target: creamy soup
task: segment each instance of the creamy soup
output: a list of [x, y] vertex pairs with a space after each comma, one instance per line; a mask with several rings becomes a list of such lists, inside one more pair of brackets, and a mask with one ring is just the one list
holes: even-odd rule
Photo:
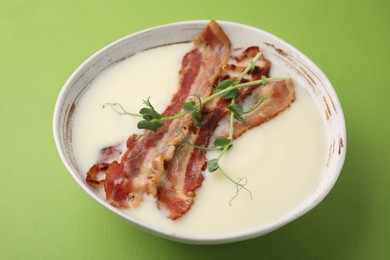
[[[247, 177], [247, 188], [251, 191], [252, 199], [247, 191], [241, 191], [229, 206], [229, 202], [236, 192], [235, 185], [217, 172], [213, 173], [205, 172], [205, 180], [198, 190], [195, 202], [191, 209], [178, 220], [172, 221], [157, 208], [155, 198], [148, 196], [139, 208], [121, 210], [131, 218], [148, 226], [178, 236], [219, 237], [271, 224], [285, 215], [302, 203], [305, 197], [313, 191], [320, 178], [326, 159], [326, 135], [319, 111], [310, 96], [298, 82], [294, 81], [297, 97], [295, 102], [285, 111], [270, 121], [249, 131], [233, 142], [235, 146], [225, 154], [221, 162], [222, 168], [233, 178]], [[119, 115], [110, 108], [103, 108], [103, 103], [118, 102], [128, 111], [138, 112], [144, 99], [150, 97], [157, 111], [163, 111], [178, 87], [178, 73], [183, 55], [191, 48], [191, 44], [178, 44], [152, 49], [138, 54], [110, 67], [96, 79], [77, 105], [72, 134], [74, 154], [79, 167], [85, 174], [96, 161], [101, 148], [122, 143], [133, 133], [143, 133], [135, 127], [140, 118]], [[288, 76], [273, 64], [271, 76]], [[99, 190], [100, 195], [104, 198], [104, 190]], [[216, 155], [209, 154], [210, 159]]]

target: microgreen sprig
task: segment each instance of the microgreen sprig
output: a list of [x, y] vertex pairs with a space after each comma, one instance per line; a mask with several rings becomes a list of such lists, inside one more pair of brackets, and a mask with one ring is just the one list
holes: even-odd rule
[[[145, 120], [140, 121], [136, 126], [140, 129], [146, 129], [154, 131], [157, 131], [158, 128], [162, 126], [162, 122], [167, 121], [174, 120], [182, 117], [188, 114], [188, 112], [184, 110], [175, 115], [167, 117], [163, 117], [155, 110], [150, 102], [150, 97], [143, 103], [147, 106], [140, 110], [139, 114], [127, 112], [123, 108], [119, 103], [107, 103], [104, 105], [110, 105], [114, 111], [121, 115], [128, 115], [141, 117]], [[215, 92], [211, 95], [200, 101], [201, 106], [197, 105], [196, 113], [192, 112], [190, 113], [200, 128], [202, 124], [198, 124], [201, 120], [200, 115], [201, 108], [207, 103], [219, 96], [227, 99], [234, 95], [235, 91], [241, 88], [249, 86], [255, 86], [260, 84], [265, 85], [270, 82], [282, 80], [286, 80], [288, 78], [271, 77], [273, 78], [262, 77], [262, 79], [238, 84], [234, 81], [229, 80], [221, 82], [217, 87]], [[193, 101], [189, 101], [184, 104], [183, 107], [189, 107], [193, 106]], [[237, 114], [240, 114], [238, 108], [233, 106], [229, 110], [235, 110]], [[118, 111], [117, 105], [120, 109]], [[188, 109], [189, 111], [192, 109]], [[261, 103], [257, 104], [260, 105]]]
[[[231, 182], [235, 184], [236, 188], [236, 192], [234, 196], [230, 199], [229, 204], [230, 205], [232, 205], [232, 201], [238, 196], [239, 192], [243, 189], [249, 193], [251, 200], [252, 198], [252, 194], [250, 190], [246, 187], [247, 183], [247, 177], [239, 178], [238, 177], [238, 181], [235, 180], [222, 169], [219, 162], [222, 157], [226, 152], [226, 151], [232, 147], [232, 144], [231, 144], [233, 136], [231, 133], [228, 138], [218, 138], [214, 141], [214, 145], [220, 148], [221, 151], [217, 158], [212, 159], [208, 161], [208, 169], [209, 173], [216, 172], [218, 169], [221, 174]], [[231, 116], [232, 119], [235, 116]], [[233, 113], [230, 114], [233, 115]]]
[[237, 182], [227, 174], [220, 166], [219, 162], [222, 157], [232, 145], [233, 136], [234, 132], [234, 120], [237, 120], [241, 122], [244, 122], [243, 116], [244, 112], [242, 107], [236, 104], [236, 99], [238, 95], [238, 90], [237, 86], [241, 86], [240, 85], [241, 80], [245, 77], [247, 73], [255, 67], [255, 62], [260, 58], [262, 54], [258, 53], [255, 58], [251, 60], [250, 64], [244, 70], [237, 80], [233, 81], [227, 80], [223, 81], [216, 89], [216, 90], [220, 97], [226, 99], [230, 98], [231, 100], [230, 104], [226, 106], [230, 111], [229, 136], [228, 138], [218, 138], [214, 141], [214, 145], [223, 148], [217, 158], [212, 159], [208, 161], [208, 172], [214, 172], [218, 170], [230, 181], [234, 183], [236, 187], [236, 193], [234, 197], [229, 201], [229, 205], [233, 204], [232, 203], [233, 199], [237, 197], [239, 192], [243, 189], [249, 193], [252, 199], [252, 193], [245, 187], [247, 183], [246, 177], [240, 178]]

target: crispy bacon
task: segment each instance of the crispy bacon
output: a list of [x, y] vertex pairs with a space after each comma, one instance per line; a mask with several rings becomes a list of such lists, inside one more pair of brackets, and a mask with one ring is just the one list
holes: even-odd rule
[[86, 176], [86, 180], [88, 184], [96, 188], [104, 185], [105, 179], [103, 178], [99, 178], [99, 174], [102, 172], [106, 172], [109, 166], [109, 164], [105, 162], [98, 162], [90, 168]]
[[[171, 161], [167, 163], [167, 171], [162, 180], [158, 188], [158, 206], [167, 210], [169, 218], [174, 220], [180, 217], [188, 211], [194, 202], [196, 193], [196, 189], [200, 187], [204, 179], [203, 173], [207, 166], [206, 152], [189, 145], [182, 145], [177, 151], [175, 156]], [[196, 146], [207, 147], [212, 136], [220, 121], [225, 117], [228, 112], [226, 106], [230, 101], [219, 98], [215, 98], [212, 102], [206, 104], [202, 112], [203, 125], [201, 129], [194, 128], [193, 126], [186, 140]], [[258, 46], [253, 46], [244, 50], [240, 48], [235, 49], [229, 58], [228, 64], [224, 68], [217, 82], [227, 79], [236, 80], [241, 74], [260, 50]], [[262, 56], [256, 63], [255, 68], [249, 72], [243, 81], [251, 81], [259, 79], [263, 76], [269, 76], [271, 63]], [[256, 86], [240, 89], [239, 98], [244, 99], [253, 92]]]
[[[233, 137], [237, 138], [252, 128], [257, 126], [273, 118], [286, 109], [295, 101], [296, 95], [293, 83], [291, 79], [286, 80], [282, 80], [268, 83], [266, 86], [261, 86], [255, 89], [253, 94], [265, 97], [264, 102], [259, 105], [256, 109], [249, 113], [244, 115], [244, 122], [234, 122], [234, 132]], [[228, 136], [227, 130], [222, 136]]]
[[[172, 161], [167, 163], [167, 170], [158, 188], [158, 206], [167, 210], [169, 218], [174, 220], [180, 217], [190, 209], [194, 201], [196, 189], [200, 187], [204, 179], [203, 173], [207, 166], [206, 152], [193, 146], [187, 144], [183, 144], [178, 149]], [[215, 129], [218, 125], [219, 121], [229, 112], [226, 108], [228, 101], [217, 97], [213, 102], [208, 103], [202, 112], [202, 128], [192, 127], [186, 141], [198, 147], [207, 147]]]
[[[143, 135], [131, 135], [127, 142], [127, 150], [123, 155], [120, 161], [113, 161], [106, 170], [106, 177], [104, 183], [106, 198], [111, 204], [117, 207], [137, 207], [142, 200], [144, 194], [150, 194], [155, 196], [157, 193], [157, 187], [164, 173], [164, 164], [172, 159], [176, 150], [176, 146], [181, 140], [181, 134], [176, 129], [181, 129], [186, 135], [193, 123], [192, 117], [188, 115], [181, 118], [170, 121], [165, 121], [162, 126], [155, 132], [147, 130]], [[190, 99], [189, 94], [198, 94], [202, 99], [208, 96], [211, 91], [210, 85], [214, 82], [220, 73], [223, 65], [227, 62], [230, 50], [230, 42], [220, 27], [215, 21], [211, 21], [204, 31], [194, 40], [194, 49], [184, 56], [180, 73], [181, 77], [179, 87], [170, 104], [162, 114], [164, 116], [176, 114], [180, 111], [184, 103]]]

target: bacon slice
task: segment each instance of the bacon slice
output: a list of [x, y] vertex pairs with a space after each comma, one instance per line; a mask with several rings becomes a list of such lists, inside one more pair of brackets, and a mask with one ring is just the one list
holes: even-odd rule
[[[158, 187], [158, 206], [167, 210], [169, 218], [174, 220], [180, 217], [188, 211], [194, 202], [196, 189], [200, 187], [204, 179], [203, 173], [207, 166], [206, 151], [199, 149], [187, 144], [183, 144], [178, 149], [172, 161], [167, 163], [167, 169], [162, 181]], [[187, 138], [187, 142], [202, 147], [207, 147], [215, 129], [218, 125], [219, 121], [229, 112], [226, 108], [228, 101], [220, 98], [216, 98], [203, 109], [202, 114], [202, 128], [192, 127]]]
[[[168, 210], [168, 217], [174, 220], [179, 218], [189, 210], [194, 202], [196, 194], [196, 189], [200, 187], [204, 179], [203, 173], [207, 166], [206, 152], [189, 145], [182, 145], [177, 151], [175, 156], [171, 161], [167, 163], [166, 172], [158, 188], [158, 207]], [[202, 116], [203, 124], [201, 130], [193, 127], [187, 137], [187, 141], [197, 146], [204, 147], [208, 147], [210, 139], [221, 120], [226, 116], [229, 111], [226, 107], [231, 101], [217, 97], [211, 102], [206, 104], [202, 112]], [[228, 62], [224, 68], [217, 82], [218, 83], [226, 79], [236, 80], [249, 64], [249, 63], [260, 51], [259, 47], [253, 46], [244, 50], [240, 48], [235, 49], [231, 54]], [[247, 74], [243, 81], [251, 81], [259, 79], [263, 76], [269, 76], [269, 72], [272, 64], [262, 56], [256, 63], [254, 69]], [[256, 86], [240, 89], [239, 98], [243, 99], [252, 93]]]
[[[244, 123], [238, 122], [234, 122], [234, 131], [233, 138], [237, 138], [252, 128], [270, 120], [286, 109], [295, 101], [296, 95], [293, 83], [291, 79], [286, 80], [282, 80], [268, 83], [266, 86], [261, 86], [255, 89], [253, 94], [265, 97], [264, 102], [259, 105], [255, 110], [250, 113], [244, 115]], [[229, 135], [227, 131], [221, 135], [226, 137]]]
[[[106, 175], [104, 186], [106, 194], [106, 199], [113, 205], [117, 207], [137, 207], [142, 200], [144, 194], [150, 194], [154, 196], [157, 194], [157, 186], [161, 180], [164, 172], [164, 164], [172, 159], [176, 150], [176, 146], [181, 140], [181, 134], [176, 129], [181, 129], [186, 135], [193, 123], [192, 117], [188, 115], [172, 121], [165, 121], [162, 126], [156, 132], [148, 131], [141, 135], [131, 135], [127, 141], [127, 150], [123, 155], [120, 161], [113, 161], [105, 171]], [[214, 82], [220, 73], [223, 65], [227, 62], [230, 50], [230, 42], [220, 27], [215, 21], [211, 21], [204, 31], [194, 40], [194, 49], [184, 56], [180, 73], [180, 80], [179, 89], [174, 96], [170, 104], [162, 114], [164, 116], [168, 116], [179, 113], [184, 103], [190, 99], [189, 94], [198, 94], [202, 99], [210, 95], [211, 91], [210, 85]]]

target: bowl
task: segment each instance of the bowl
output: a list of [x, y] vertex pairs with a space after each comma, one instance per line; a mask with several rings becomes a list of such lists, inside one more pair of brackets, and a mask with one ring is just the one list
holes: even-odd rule
[[166, 229], [161, 229], [143, 222], [142, 220], [133, 218], [122, 211], [110, 205], [92, 188], [85, 182], [85, 173], [80, 171], [75, 159], [72, 144], [72, 128], [77, 107], [81, 97], [91, 86], [96, 77], [111, 66], [139, 52], [157, 47], [178, 43], [189, 42], [206, 27], [209, 21], [186, 21], [156, 27], [132, 34], [110, 44], [93, 55], [78, 67], [67, 81], [60, 92], [55, 107], [53, 121], [54, 138], [60, 157], [68, 171], [82, 189], [95, 200], [110, 211], [131, 223], [149, 232], [169, 239], [186, 243], [199, 244], [218, 244], [239, 241], [264, 235], [300, 217], [320, 203], [330, 191], [338, 178], [344, 162], [346, 151], [346, 129], [342, 108], [335, 91], [327, 77], [313, 62], [298, 50], [289, 44], [275, 36], [258, 28], [232, 22], [218, 21], [235, 46], [242, 46], [259, 45], [267, 58], [273, 63], [277, 63], [297, 81], [301, 82], [303, 87], [314, 101], [318, 109], [325, 128], [327, 150], [324, 167], [319, 180], [310, 193], [295, 207], [266, 225], [260, 226], [226, 235], [205, 235], [177, 234]]

